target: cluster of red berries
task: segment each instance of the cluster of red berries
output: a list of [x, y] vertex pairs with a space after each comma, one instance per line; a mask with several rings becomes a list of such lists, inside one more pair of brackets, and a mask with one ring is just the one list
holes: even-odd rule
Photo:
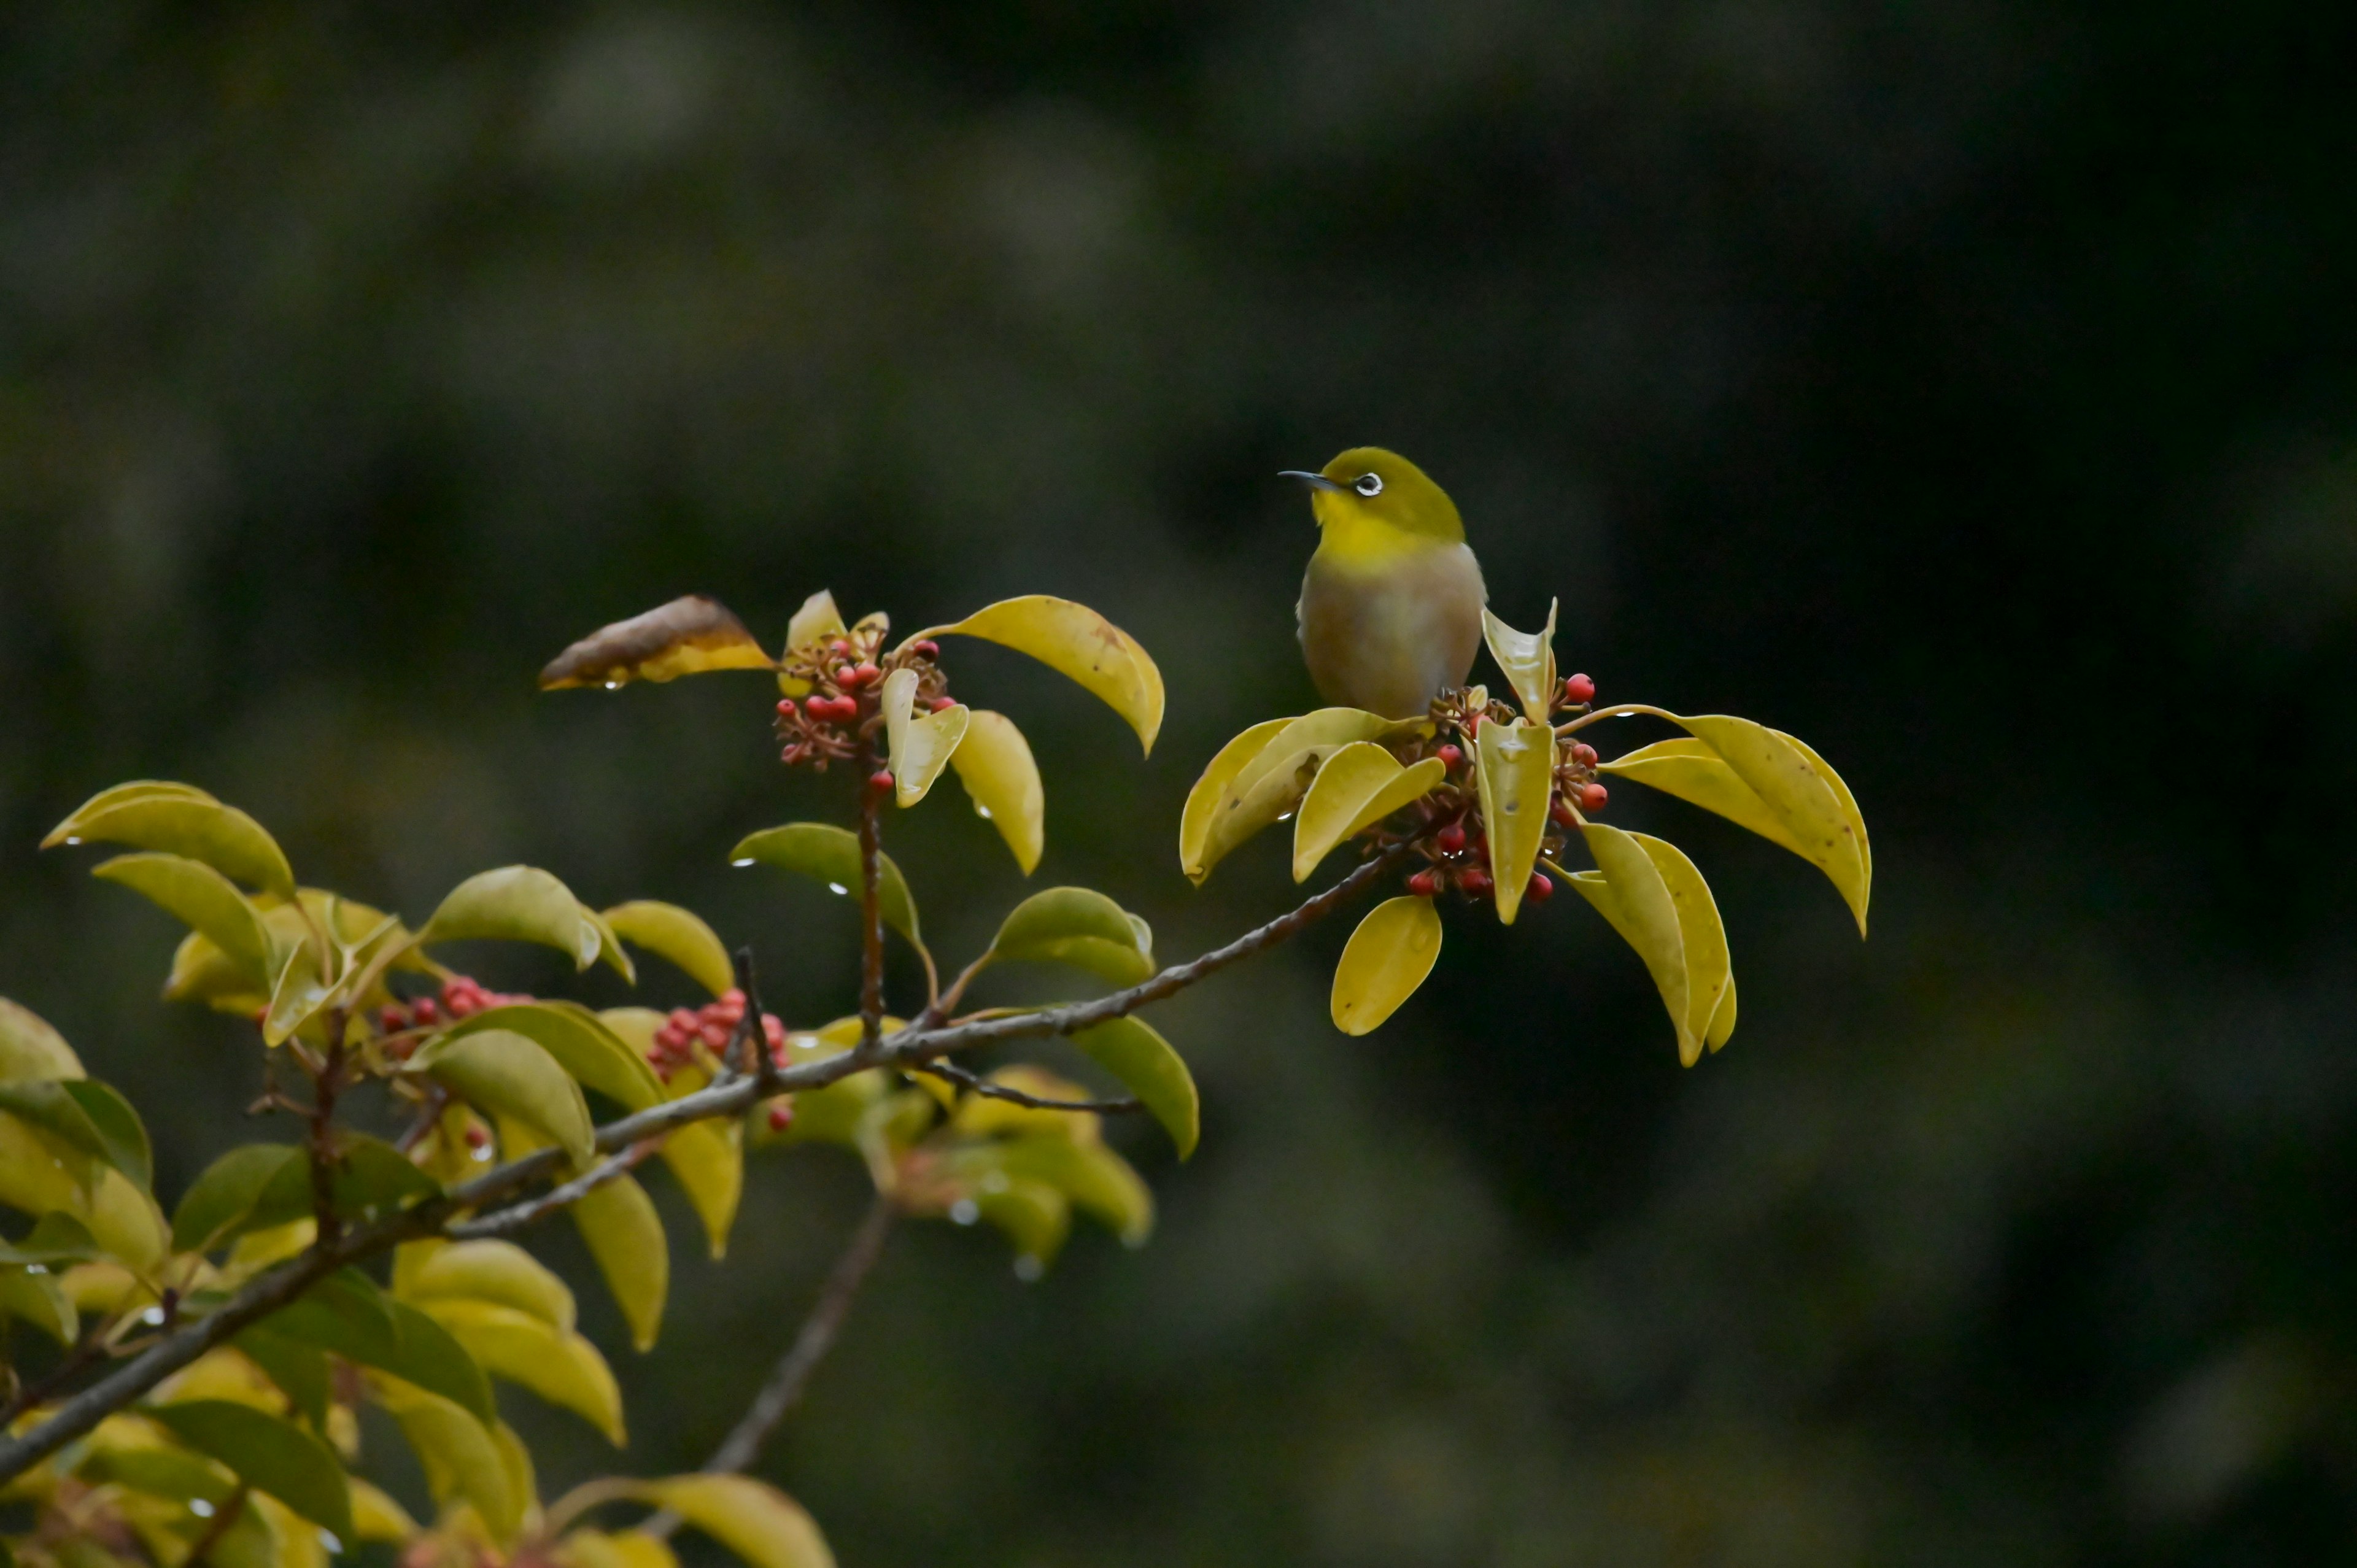
[[[506, 993], [490, 991], [469, 975], [453, 975], [436, 994], [418, 997], [405, 1003], [387, 1004], [379, 1010], [377, 1021], [382, 1034], [392, 1036], [457, 1021], [497, 1006], [529, 1003], [536, 999], [528, 993]], [[390, 1048], [395, 1056], [405, 1056], [414, 1047], [414, 1040], [395, 1040]]]
[[[747, 1015], [748, 1003], [743, 991], [734, 989], [699, 1009], [674, 1008], [657, 1032], [647, 1057], [659, 1074], [667, 1080], [673, 1072], [695, 1060], [698, 1046], [716, 1055], [725, 1050]], [[777, 1015], [764, 1013], [761, 1019], [762, 1034], [772, 1058], [783, 1064], [786, 1045], [786, 1026]]]
[[[859, 630], [789, 658], [787, 673], [809, 683], [812, 692], [799, 702], [786, 697], [777, 703], [777, 732], [783, 744], [780, 759], [789, 765], [807, 764], [823, 772], [830, 762], [848, 760], [859, 752], [858, 736], [878, 711], [878, 690], [888, 671], [879, 659], [882, 629], [868, 630], [864, 622]], [[952, 705], [933, 661], [939, 654], [938, 643], [923, 639], [888, 657], [892, 666], [915, 668], [920, 671], [919, 704], [936, 711]], [[882, 788], [890, 788], [889, 775], [878, 775]]]
[[[1472, 899], [1490, 898], [1496, 889], [1489, 868], [1486, 835], [1468, 832], [1461, 820], [1446, 823], [1433, 834], [1432, 844], [1443, 858], [1407, 877], [1407, 890], [1417, 897], [1432, 897], [1451, 886]], [[1529, 902], [1544, 902], [1552, 895], [1554, 883], [1544, 874], [1534, 872], [1523, 896]]]

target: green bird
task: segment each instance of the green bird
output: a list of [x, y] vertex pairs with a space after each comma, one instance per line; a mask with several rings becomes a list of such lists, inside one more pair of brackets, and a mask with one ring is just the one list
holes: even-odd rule
[[1464, 685], [1481, 641], [1486, 591], [1478, 562], [1466, 543], [1458, 510], [1448, 496], [1415, 464], [1382, 447], [1354, 447], [1333, 458], [1321, 472], [1285, 471], [1308, 485], [1321, 539], [1308, 565], [1297, 609], [1300, 642], [1312, 681], [1326, 701], [1398, 718], [1421, 717], [1440, 690]]

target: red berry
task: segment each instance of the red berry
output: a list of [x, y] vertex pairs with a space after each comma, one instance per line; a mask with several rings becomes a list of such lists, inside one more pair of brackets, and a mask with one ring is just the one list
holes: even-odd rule
[[1482, 714], [1475, 714], [1468, 716], [1465, 722], [1464, 728], [1469, 738], [1478, 737], [1478, 729], [1482, 722]]
[[848, 657], [852, 651], [852, 645], [847, 639], [836, 639], [828, 645], [829, 652], [839, 658]]
[[391, 1033], [406, 1026], [407, 1018], [404, 1010], [395, 1004], [386, 1004], [381, 1008], [379, 1015], [380, 1027], [383, 1032]]
[[1571, 749], [1571, 754], [1575, 761], [1583, 766], [1594, 766], [1598, 760], [1598, 754], [1591, 746], [1583, 742], [1575, 744]]
[[938, 643], [931, 639], [921, 639], [912, 644], [912, 651], [927, 659], [937, 658], [940, 650]]
[[439, 1010], [436, 1002], [432, 997], [419, 998], [414, 1004], [413, 1011], [416, 1023], [422, 1026], [431, 1026], [439, 1020]]
[[468, 1123], [464, 1133], [464, 1140], [470, 1148], [480, 1149], [488, 1145], [490, 1139], [490, 1133], [480, 1123]]
[[1428, 869], [1415, 873], [1406, 879], [1406, 886], [1409, 893], [1415, 896], [1427, 897], [1432, 897], [1437, 889], [1436, 874]]
[[941, 712], [957, 705], [955, 700], [946, 695], [942, 695], [931, 700], [930, 706], [932, 712]]
[[1477, 867], [1464, 872], [1459, 879], [1459, 885], [1468, 895], [1476, 897], [1488, 897], [1493, 888], [1492, 880], [1489, 873]]
[[796, 704], [791, 698], [780, 698], [776, 706], [776, 711], [782, 716], [790, 717], [796, 712]]
[[863, 661], [852, 671], [856, 684], [865, 686], [880, 679], [882, 672], [877, 665], [871, 661]]
[[894, 779], [889, 770], [879, 770], [871, 776], [868, 781], [871, 788], [880, 791], [891, 790], [894, 787]]
[[833, 704], [834, 714], [839, 721], [849, 721], [857, 717], [859, 711], [858, 700], [846, 694], [834, 699]]
[[1445, 744], [1437, 748], [1436, 754], [1444, 763], [1445, 768], [1453, 769], [1463, 760], [1463, 751], [1454, 744]]
[[1557, 796], [1550, 804], [1550, 816], [1560, 826], [1567, 829], [1575, 826], [1576, 819], [1568, 800]]
[[1441, 828], [1436, 836], [1437, 845], [1445, 854], [1453, 854], [1462, 852], [1466, 844], [1467, 836], [1461, 823], [1452, 822]]
[[838, 666], [834, 673], [837, 684], [847, 689], [855, 686], [859, 683], [856, 667], [849, 665]]
[[1592, 782], [1584, 787], [1582, 793], [1582, 804], [1585, 810], [1591, 812], [1602, 811], [1609, 795], [1606, 787], [1599, 783]]
[[1525, 901], [1542, 904], [1551, 897], [1554, 887], [1552, 881], [1543, 873], [1534, 873], [1524, 893]]
[[767, 1123], [771, 1132], [783, 1132], [790, 1126], [793, 1119], [793, 1112], [790, 1103], [778, 1103], [770, 1106], [767, 1113]]
[[1575, 704], [1585, 704], [1592, 700], [1596, 692], [1595, 682], [1586, 673], [1576, 673], [1565, 680], [1565, 693], [1567, 701]]

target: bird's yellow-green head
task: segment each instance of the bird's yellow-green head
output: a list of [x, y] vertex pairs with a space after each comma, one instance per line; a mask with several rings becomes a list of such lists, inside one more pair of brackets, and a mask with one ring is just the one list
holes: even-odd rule
[[1329, 462], [1319, 473], [1286, 471], [1310, 488], [1314, 516], [1325, 536], [1320, 549], [1352, 556], [1382, 556], [1427, 543], [1461, 543], [1465, 537], [1458, 511], [1448, 495], [1413, 462], [1384, 448], [1363, 446], [1346, 450]]

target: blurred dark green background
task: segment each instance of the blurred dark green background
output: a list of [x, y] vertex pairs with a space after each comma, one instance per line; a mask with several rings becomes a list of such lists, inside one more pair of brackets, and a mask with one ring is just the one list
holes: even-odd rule
[[[1164, 1205], [1144, 1253], [1086, 1232], [1042, 1284], [1020, 1284], [989, 1236], [910, 1227], [769, 1468], [859, 1564], [2304, 1564], [2345, 1559], [2357, 1520], [2357, 936], [2349, 920], [2357, 757], [2357, 125], [2345, 5], [1344, 1], [189, 5], [79, 1], [8, 7], [0, 32], [0, 989], [45, 1013], [149, 1112], [169, 1193], [230, 1137], [258, 1078], [250, 1030], [158, 1004], [169, 922], [33, 842], [81, 798], [126, 776], [187, 778], [257, 811], [309, 877], [418, 914], [465, 872], [524, 859], [593, 899], [679, 898], [758, 947], [783, 1011], [809, 1025], [852, 1004], [844, 908], [722, 864], [739, 832], [842, 806], [842, 782], [780, 774], [757, 677], [536, 697], [532, 673], [575, 635], [685, 590], [716, 592], [770, 639], [813, 587], [915, 626], [1019, 590], [1083, 598], [1142, 637], [1170, 682], [1169, 723], [1149, 763], [1108, 711], [1009, 654], [956, 647], [960, 689], [1027, 726], [1049, 785], [1048, 882], [1090, 882], [1148, 915], [1176, 958], [1284, 907], [1281, 851], [1260, 844], [1195, 892], [1174, 863], [1178, 804], [1211, 750], [1247, 722], [1312, 703], [1291, 639], [1308, 509], [1273, 473], [1372, 440], [1415, 456], [1458, 498], [1502, 615], [1527, 627], [1564, 596], [1563, 657], [1616, 697], [1750, 714], [1808, 737], [1856, 786], [1881, 868], [1869, 945], [1808, 867], [1694, 811], [1621, 790], [1612, 820], [1674, 832], [1712, 875], [1734, 940], [1744, 1024], [1727, 1052], [1684, 1073], [1640, 965], [1576, 899], [1501, 930], [1458, 918], [1433, 984], [1376, 1036], [1347, 1042], [1323, 1016], [1337, 928], [1164, 1011], [1206, 1090], [1204, 1151], [1180, 1169], [1147, 1128], [1121, 1129]], [[862, 1201], [849, 1162], [814, 1152], [765, 1163], [726, 1266], [679, 1247], [666, 1343], [624, 1363], [635, 1440], [619, 1462], [582, 1426], [515, 1400], [555, 1487], [607, 1466], [653, 1473], [698, 1461], [780, 1344]], [[1021, 883], [953, 789], [892, 828], [941, 949], [970, 951]], [[486, 979], [554, 988], [554, 973], [503, 953]]]

